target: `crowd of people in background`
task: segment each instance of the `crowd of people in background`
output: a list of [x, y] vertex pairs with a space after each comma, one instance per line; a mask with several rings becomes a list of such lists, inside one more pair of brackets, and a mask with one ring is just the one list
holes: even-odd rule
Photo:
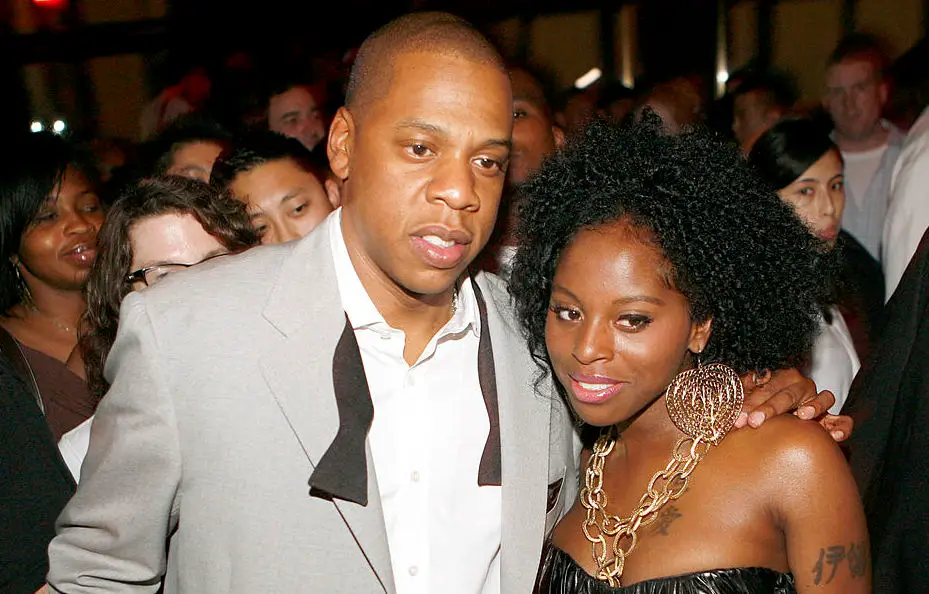
[[[929, 111], [913, 123], [884, 119], [893, 88], [882, 43], [862, 34], [842, 40], [828, 60], [821, 102], [802, 105], [789, 73], [751, 68], [733, 74], [721, 99], [694, 73], [647, 73], [632, 90], [611, 79], [565, 91], [533, 64], [504, 63], [489, 43], [455, 18], [440, 15], [402, 18], [368, 40], [337, 68], [267, 65], [239, 51], [214, 70], [193, 65], [142, 112], [142, 143], [70, 139], [46, 132], [24, 135], [0, 166], [0, 593], [93, 591], [235, 592], [285, 590], [332, 565], [332, 573], [296, 591], [433, 592], [447, 571], [458, 583], [442, 592], [595, 591], [553, 589], [610, 571], [590, 558], [575, 494], [585, 487], [585, 458], [600, 447], [571, 427], [622, 426], [648, 467], [621, 467], [640, 483], [666, 451], [645, 437], [672, 423], [643, 424], [634, 414], [610, 416], [573, 396], [605, 380], [578, 375], [577, 361], [618, 360], [623, 346], [604, 346], [572, 324], [611, 312], [592, 277], [632, 284], [615, 298], [676, 303], [691, 316], [678, 350], [664, 355], [669, 370], [726, 355], [753, 400], [735, 426], [769, 424], [759, 439], [736, 437], [702, 462], [717, 488], [741, 495], [745, 518], [778, 510], [769, 525], [754, 519], [713, 556], [724, 567], [768, 567], [772, 574], [714, 575], [712, 580], [743, 579], [769, 592], [868, 592], [890, 593], [929, 591], [921, 568], [929, 520], [920, 437], [928, 425], [925, 312], [929, 215]], [[626, 571], [638, 581], [688, 573], [703, 562], [680, 552], [702, 539], [696, 502], [716, 503], [697, 471], [692, 493], [657, 522], [666, 528], [684, 513], [677, 563], [660, 545], [644, 543]], [[300, 536], [306, 521], [256, 526], [221, 518], [282, 501], [280, 513], [305, 514], [324, 536]], [[814, 462], [790, 466], [798, 475], [764, 483], [749, 454], [768, 444], [782, 469], [801, 447]], [[830, 439], [772, 418], [802, 406], [844, 445], [849, 468]], [[331, 386], [310, 414], [292, 400], [308, 383]], [[727, 284], [710, 277], [726, 266], [700, 253], [725, 253], [730, 261], [747, 256]], [[249, 472], [268, 484], [226, 509], [216, 489], [257, 490]], [[235, 393], [261, 392], [263, 375], [275, 394], [261, 405], [234, 403]], [[440, 492], [444, 508], [410, 492], [418, 483]], [[726, 472], [750, 473], [757, 493], [741, 490]], [[153, 538], [122, 535], [106, 513]], [[790, 366], [835, 396], [821, 395], [787, 370]], [[628, 314], [621, 323], [646, 328], [645, 314]], [[292, 577], [281, 577], [304, 556], [315, 558]], [[223, 540], [216, 558], [203, 552], [209, 539]], [[458, 403], [470, 391], [485, 395], [472, 407]], [[610, 480], [618, 501], [638, 501]], [[535, 536], [514, 536], [510, 516]], [[605, 270], [629, 253], [629, 270]], [[517, 481], [523, 497], [508, 496], [507, 481]], [[454, 519], [455, 504], [480, 513]], [[203, 449], [183, 441], [202, 431]], [[350, 538], [338, 532], [339, 520], [354, 527]], [[647, 267], [666, 271], [637, 282]], [[299, 448], [311, 461], [286, 458]], [[375, 537], [366, 521], [386, 525]], [[397, 229], [415, 238], [407, 249]]]

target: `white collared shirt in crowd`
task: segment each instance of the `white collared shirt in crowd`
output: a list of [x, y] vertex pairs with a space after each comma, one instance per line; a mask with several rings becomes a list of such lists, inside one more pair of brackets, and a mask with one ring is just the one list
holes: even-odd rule
[[907, 134], [903, 148], [894, 171], [889, 205], [883, 231], [884, 253], [882, 260], [885, 278], [885, 301], [890, 299], [919, 245], [921, 239], [929, 224], [929, 107], [927, 107]]
[[478, 377], [478, 348], [481, 329], [478, 304], [469, 278], [460, 285], [457, 310], [447, 324], [435, 335], [412, 367], [404, 359], [405, 334], [389, 326], [371, 301], [353, 267], [341, 232], [341, 209], [327, 218], [341, 303], [353, 325], [374, 407], [374, 418], [369, 437], [385, 521], [394, 578], [398, 594], [500, 594], [501, 487], [477, 486], [478, 470], [490, 427]]
[[818, 390], [829, 390], [834, 394], [836, 401], [829, 410], [830, 414], [840, 414], [848, 395], [852, 382], [860, 367], [860, 362], [850, 332], [838, 308], [830, 307], [830, 321], [821, 318], [819, 331], [813, 345], [809, 367], [807, 375], [814, 381]]

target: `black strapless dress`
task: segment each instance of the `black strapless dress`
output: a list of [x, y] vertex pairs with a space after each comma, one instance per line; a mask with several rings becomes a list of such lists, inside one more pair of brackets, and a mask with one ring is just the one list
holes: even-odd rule
[[553, 546], [549, 546], [542, 565], [537, 590], [538, 594], [796, 594], [795, 582], [792, 575], [758, 567], [721, 569], [653, 579], [626, 586], [615, 588], [591, 576], [566, 553]]

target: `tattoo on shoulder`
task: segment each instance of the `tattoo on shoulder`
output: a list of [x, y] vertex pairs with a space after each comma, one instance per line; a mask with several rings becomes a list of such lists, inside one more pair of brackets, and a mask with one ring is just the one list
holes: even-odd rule
[[826, 585], [832, 582], [840, 569], [844, 565], [852, 578], [856, 579], [865, 577], [869, 561], [868, 545], [866, 541], [846, 545], [835, 545], [820, 549], [819, 556], [812, 570], [814, 585]]
[[660, 512], [652, 529], [652, 533], [656, 535], [668, 536], [670, 527], [673, 522], [683, 516], [675, 505], [670, 505]]

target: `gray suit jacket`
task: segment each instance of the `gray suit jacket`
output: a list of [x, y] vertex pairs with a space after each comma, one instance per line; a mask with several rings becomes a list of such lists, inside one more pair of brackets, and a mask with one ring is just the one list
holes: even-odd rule
[[[59, 518], [58, 535], [50, 546], [49, 585], [63, 593], [155, 592], [164, 578], [166, 593], [347, 592], [395, 592], [386, 535], [371, 456], [367, 450], [368, 505], [310, 495], [307, 479], [337, 434], [339, 420], [332, 379], [333, 352], [345, 326], [325, 224], [305, 239], [285, 245], [261, 248], [176, 275], [151, 289], [128, 296], [122, 306], [119, 334], [106, 366], [113, 386], [98, 408], [79, 491]], [[498, 278], [479, 273], [475, 278], [485, 297], [497, 373], [502, 469], [502, 592], [531, 592], [544, 537], [568, 507], [577, 489], [571, 420], [557, 397], [534, 390], [536, 371], [514, 321], [505, 288]]]

